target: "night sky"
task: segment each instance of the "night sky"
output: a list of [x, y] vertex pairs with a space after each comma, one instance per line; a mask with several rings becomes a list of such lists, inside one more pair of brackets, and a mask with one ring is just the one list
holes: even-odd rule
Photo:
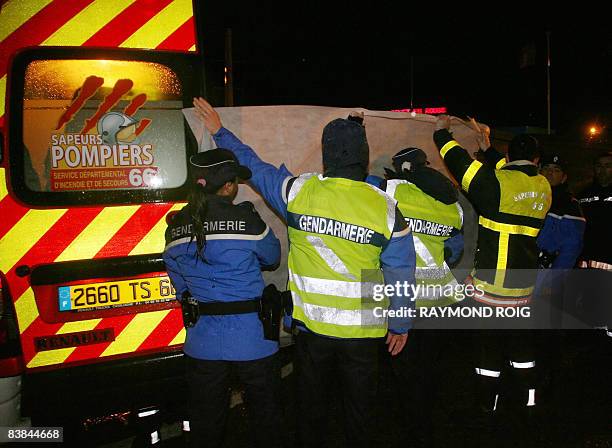
[[[334, 3], [334, 7], [318, 7], [310, 3], [286, 3], [286, 10], [252, 4], [245, 7], [217, 5], [206, 2], [201, 9], [201, 25], [205, 41], [205, 54], [209, 83], [213, 85], [207, 94], [219, 104], [223, 101], [224, 30], [231, 27], [233, 38], [235, 105], [306, 104], [387, 110], [410, 107], [411, 56], [414, 64], [414, 107], [446, 106], [451, 114], [462, 117], [473, 116], [493, 126], [546, 126], [546, 32], [550, 30], [551, 56], [552, 128], [559, 134], [578, 139], [592, 122], [609, 127], [612, 117], [612, 34], [604, 16], [598, 17], [597, 11], [584, 19], [556, 20], [531, 17], [527, 14], [490, 14], [487, 18], [453, 17], [448, 6], [441, 6], [447, 13], [421, 13], [393, 8], [394, 2], [379, 2], [379, 9], [372, 4], [365, 9], [356, 3]], [[533, 64], [521, 68], [521, 57]]]

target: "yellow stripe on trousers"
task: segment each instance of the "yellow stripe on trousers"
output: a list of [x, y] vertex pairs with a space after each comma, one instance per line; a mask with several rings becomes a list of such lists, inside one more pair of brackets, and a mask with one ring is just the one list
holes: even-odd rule
[[0, 43], [51, 2], [53, 0], [10, 0], [0, 8]]
[[[159, 253], [164, 251], [165, 243], [164, 233], [167, 227], [166, 218], [165, 214], [155, 225], [133, 249], [129, 255], [139, 255], [153, 253]], [[181, 210], [184, 206], [184, 203], [180, 203], [174, 205], [169, 212]]]
[[100, 356], [102, 357], [131, 352], [137, 349], [151, 333], [161, 322], [171, 310], [160, 311], [137, 314], [132, 320], [106, 349]]
[[191, 0], [175, 0], [156, 15], [121, 44], [120, 47], [141, 48], [147, 48], [151, 49], [155, 48], [191, 17], [193, 14]]
[[[74, 351], [78, 347], [69, 347], [60, 349], [38, 352], [30, 361], [27, 366], [29, 368], [42, 366], [46, 365], [63, 363]], [[61, 334], [85, 331], [93, 330], [102, 319], [93, 319], [79, 322], [70, 322], [66, 323], [58, 330], [56, 334]]]
[[67, 209], [51, 209], [49, 210], [29, 210], [19, 222], [13, 226], [9, 232], [0, 240], [0, 271], [7, 272], [20, 260], [35, 243], [37, 243], [47, 230], [55, 224], [65, 213]]
[[77, 46], [81, 45], [102, 28], [131, 4], [136, 0], [96, 0], [81, 11], [66, 23], [41, 44], [44, 45], [55, 46], [70, 45]]
[[115, 234], [139, 208], [139, 206], [123, 206], [119, 207], [110, 207], [104, 208], [80, 234], [70, 244], [55, 261], [64, 261], [93, 258], [99, 251]]

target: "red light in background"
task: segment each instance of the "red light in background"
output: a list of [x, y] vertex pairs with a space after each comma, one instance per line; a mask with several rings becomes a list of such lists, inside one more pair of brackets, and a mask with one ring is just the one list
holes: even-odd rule
[[425, 108], [415, 108], [411, 109], [407, 108], [401, 109], [395, 109], [391, 112], [404, 112], [408, 113], [413, 112], [420, 114], [428, 114], [432, 115], [441, 114], [447, 114], [447, 107], [427, 107]]

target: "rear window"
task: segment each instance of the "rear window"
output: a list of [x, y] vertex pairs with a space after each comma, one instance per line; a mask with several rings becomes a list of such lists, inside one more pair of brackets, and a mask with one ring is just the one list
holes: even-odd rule
[[23, 96], [17, 111], [20, 119], [20, 133], [10, 133], [13, 160], [22, 158], [13, 164], [12, 183], [25, 201], [34, 204], [44, 202], [47, 197], [53, 205], [69, 205], [76, 202], [101, 203], [149, 202], [162, 200], [165, 192], [185, 186], [187, 178], [187, 159], [189, 154], [185, 122], [181, 110], [184, 106], [184, 99], [194, 94], [187, 93], [180, 74], [171, 66], [161, 62], [108, 59], [67, 59], [38, 59], [27, 61], [22, 68]]
[[27, 158], [33, 171], [26, 176], [27, 187], [34, 191], [108, 190], [146, 188], [176, 188], [186, 181], [186, 158], [182, 115], [175, 113], [182, 108], [182, 88], [176, 74], [166, 66], [157, 63], [105, 60], [92, 61], [74, 60], [33, 61], [26, 68], [23, 111], [24, 167], [28, 167]]

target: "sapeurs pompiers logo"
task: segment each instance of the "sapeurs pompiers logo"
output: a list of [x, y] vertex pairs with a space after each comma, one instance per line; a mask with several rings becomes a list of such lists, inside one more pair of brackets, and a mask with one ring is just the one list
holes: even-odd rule
[[[137, 119], [133, 116], [147, 102], [147, 96], [143, 93], [134, 96], [128, 105], [121, 111], [112, 110], [133, 87], [133, 82], [128, 79], [120, 79], [115, 84], [112, 90], [102, 101], [93, 115], [86, 119], [82, 128], [78, 133], [55, 133], [51, 135], [50, 147], [51, 159], [51, 191], [139, 188], [159, 185], [153, 145], [141, 142], [141, 135], [151, 122], [149, 118]], [[74, 120], [74, 116], [83, 108], [87, 101], [97, 93], [104, 83], [104, 79], [96, 76], [89, 76], [75, 94], [73, 101], [59, 119], [55, 131], [64, 130], [66, 125]]]

